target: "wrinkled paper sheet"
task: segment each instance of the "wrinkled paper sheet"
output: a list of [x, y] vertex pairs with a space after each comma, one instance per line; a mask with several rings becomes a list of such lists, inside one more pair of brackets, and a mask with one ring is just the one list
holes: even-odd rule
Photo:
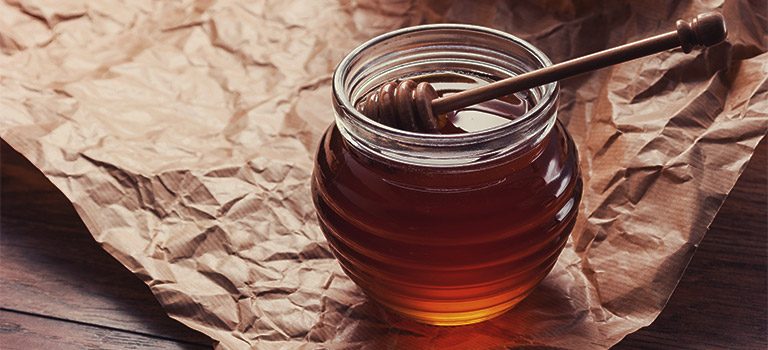
[[[698, 243], [768, 128], [766, 2], [587, 1], [576, 5], [564, 0], [499, 2], [477, 1], [128, 1], [10, 0], [0, 6], [0, 136], [34, 163], [69, 198], [98, 243], [149, 285], [170, 316], [216, 340], [219, 348], [488, 349], [537, 345], [575, 349], [606, 348], [654, 320], [669, 298]], [[724, 12], [729, 26], [729, 43], [689, 55], [676, 50], [563, 81], [560, 116], [578, 143], [586, 186], [578, 223], [555, 269], [527, 300], [500, 318], [473, 326], [442, 328], [419, 325], [384, 314], [341, 272], [317, 226], [309, 189], [314, 152], [322, 131], [332, 122], [330, 81], [333, 68], [349, 50], [375, 35], [409, 25], [444, 21], [474, 23], [502, 29], [532, 42], [557, 62], [672, 29], [674, 20], [714, 9]]]

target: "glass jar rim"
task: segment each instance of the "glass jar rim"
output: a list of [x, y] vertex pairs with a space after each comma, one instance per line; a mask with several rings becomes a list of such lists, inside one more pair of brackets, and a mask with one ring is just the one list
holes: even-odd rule
[[383, 42], [402, 36], [424, 31], [435, 30], [468, 30], [496, 36], [513, 43], [528, 52], [543, 67], [552, 65], [551, 60], [540, 50], [528, 42], [511, 34], [499, 30], [477, 25], [444, 23], [413, 26], [400, 29], [382, 34], [363, 43], [350, 52], [337, 66], [333, 73], [332, 84], [334, 99], [339, 102], [336, 106], [341, 109], [342, 113], [353, 116], [361, 127], [384, 136], [403, 140], [413, 144], [434, 145], [446, 144], [455, 145], [468, 144], [490, 138], [494, 138], [512, 131], [519, 125], [539, 116], [553, 103], [557, 96], [558, 86], [557, 82], [542, 85], [544, 92], [536, 104], [523, 115], [506, 123], [490, 128], [472, 132], [457, 134], [433, 134], [412, 132], [385, 125], [368, 118], [355, 108], [349, 96], [345, 95], [345, 74], [350, 68], [357, 57], [363, 54], [365, 50]]

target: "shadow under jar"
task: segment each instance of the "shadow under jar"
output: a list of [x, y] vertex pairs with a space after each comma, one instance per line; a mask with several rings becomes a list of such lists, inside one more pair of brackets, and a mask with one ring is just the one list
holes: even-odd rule
[[527, 100], [530, 106], [521, 116], [507, 116], [511, 121], [479, 131], [449, 134], [426, 134], [404, 131], [375, 122], [354, 109], [355, 103], [380, 85], [403, 77], [461, 75], [495, 80], [550, 65], [549, 59], [531, 44], [503, 32], [476, 26], [444, 24], [412, 27], [382, 35], [358, 47], [339, 64], [333, 77], [333, 99], [335, 122], [321, 139], [312, 180], [313, 197], [322, 229], [343, 270], [374, 300], [391, 310], [421, 322], [436, 325], [458, 325], [474, 323], [498, 316], [523, 300], [552, 269], [567, 240], [575, 221], [582, 189], [576, 149], [566, 130], [557, 121], [558, 84], [553, 83], [520, 93], [517, 98]]

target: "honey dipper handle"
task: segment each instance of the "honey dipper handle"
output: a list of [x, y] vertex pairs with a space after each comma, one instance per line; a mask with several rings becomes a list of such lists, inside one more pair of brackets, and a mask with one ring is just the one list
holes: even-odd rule
[[682, 47], [684, 52], [689, 53], [693, 47], [702, 46], [712, 46], [724, 40], [727, 34], [724, 19], [720, 13], [705, 13], [697, 16], [689, 22], [678, 20], [676, 24], [677, 30], [616, 47], [508, 78], [480, 87], [467, 90], [454, 94], [432, 100], [432, 110], [437, 115], [470, 106], [485, 101], [501, 97], [506, 95], [563, 79], [569, 77], [678, 47]]

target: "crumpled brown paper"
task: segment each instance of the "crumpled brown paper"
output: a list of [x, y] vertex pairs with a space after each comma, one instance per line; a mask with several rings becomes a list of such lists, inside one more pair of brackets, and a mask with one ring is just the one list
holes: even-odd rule
[[[672, 292], [696, 246], [768, 128], [767, 60], [765, 2], [570, 1], [558, 0], [519, 2], [330, 0], [314, 1], [98, 1], [12, 0], [0, 5], [0, 136], [39, 167], [72, 202], [97, 242], [146, 282], [171, 316], [217, 340], [219, 348], [487, 349], [531, 345], [581, 349], [604, 348], [653, 321]], [[331, 122], [330, 78], [333, 67], [349, 50], [374, 35], [408, 25], [447, 21], [475, 23], [502, 29], [532, 42], [557, 62], [671, 29], [675, 20], [718, 8], [728, 20], [729, 43], [687, 55], [677, 49], [562, 82], [561, 117], [579, 145], [586, 187], [577, 226], [554, 271], [528, 299], [505, 316], [477, 325], [454, 328], [428, 327], [388, 316], [372, 305], [339, 269], [318, 229], [309, 191], [313, 152], [322, 130]]]

